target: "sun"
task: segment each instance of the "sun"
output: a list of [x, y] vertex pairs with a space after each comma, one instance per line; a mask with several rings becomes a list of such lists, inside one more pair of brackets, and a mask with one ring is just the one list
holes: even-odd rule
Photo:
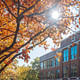
[[52, 11], [51, 15], [53, 19], [58, 19], [60, 15], [58, 11]]

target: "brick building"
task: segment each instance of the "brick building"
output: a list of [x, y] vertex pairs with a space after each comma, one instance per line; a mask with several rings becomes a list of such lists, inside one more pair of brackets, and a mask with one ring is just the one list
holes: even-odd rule
[[70, 36], [61, 42], [61, 44], [60, 48], [55, 51], [53, 51], [41, 57], [40, 58], [40, 80], [80, 80], [80, 32], [79, 32], [75, 34], [74, 34], [71, 36]]

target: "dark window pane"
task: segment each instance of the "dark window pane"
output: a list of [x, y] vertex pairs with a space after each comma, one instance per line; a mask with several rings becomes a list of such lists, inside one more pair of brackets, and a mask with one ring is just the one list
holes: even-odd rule
[[56, 70], [56, 78], [60, 78], [60, 70]]
[[51, 71], [51, 79], [54, 79], [55, 77], [55, 71]]
[[79, 59], [80, 57], [80, 42], [79, 44]]
[[43, 73], [44, 72], [40, 72], [40, 79], [43, 79], [44, 78]]
[[50, 72], [49, 70], [47, 75], [48, 79], [50, 79]]
[[76, 65], [78, 64], [75, 63], [73, 64], [71, 64], [71, 77], [76, 77], [77, 75], [77, 66]]
[[47, 68], [51, 67], [50, 66], [50, 62], [51, 61], [47, 60]]
[[68, 77], [68, 66], [66, 65], [67, 66], [63, 66], [63, 75], [64, 79], [66, 77]]

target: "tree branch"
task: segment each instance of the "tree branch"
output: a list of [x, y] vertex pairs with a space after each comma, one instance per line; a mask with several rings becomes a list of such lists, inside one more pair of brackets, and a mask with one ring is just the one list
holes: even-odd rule
[[[56, 5], [57, 7], [57, 2], [55, 5], [50, 8], [48, 8], [48, 9], [43, 11], [39, 13], [35, 12], [37, 13], [33, 13], [29, 15], [25, 15], [28, 17], [31, 17], [35, 15], [41, 15], [45, 13], [46, 12], [48, 12], [55, 8]], [[22, 19], [24, 17], [23, 13], [20, 18]]]
[[[35, 5], [41, 0], [37, 0], [35, 4], [28, 8], [29, 9], [24, 10], [24, 12], [22, 12], [19, 16], [19, 13], [16, 14], [18, 14], [17, 22], [17, 26], [14, 39], [12, 44], [4, 50], [0, 51], [0, 54], [4, 53], [3, 52], [7, 51], [11, 48], [12, 48], [16, 41], [17, 35], [19, 28], [20, 22], [21, 18], [20, 20], [21, 15], [24, 17], [22, 14], [31, 9], [34, 7], [35, 7]], [[27, 15], [30, 17], [36, 14], [40, 15], [40, 13], [33, 13], [35, 14]], [[56, 3], [55, 5], [47, 10], [45, 10], [47, 11], [53, 8], [58, 4]], [[19, 9], [20, 5], [18, 3], [18, 13], [19, 11]], [[43, 13], [42, 11], [41, 14]], [[32, 39], [31, 37], [31, 39], [30, 42]], [[42, 33], [41, 31], [40, 33]], [[44, 31], [44, 30], [43, 29], [43, 31]], [[36, 36], [37, 36], [37, 35], [36, 34]], [[34, 38], [34, 37], [33, 36], [33, 38]], [[26, 44], [25, 43], [25, 45], [26, 45]], [[45, 11], [44, 11], [44, 12], [45, 12]]]
[[17, 18], [11, 11], [8, 6], [6, 2], [4, 1], [6, 0], [2, 0], [3, 4], [4, 3], [10, 14], [16, 18]]
[[2, 40], [6, 38], [14, 35], [15, 34], [10, 34], [12, 35], [8, 35], [0, 39], [1, 40]]
[[[31, 37], [29, 41], [27, 41], [27, 42], [20, 47], [17, 49], [19, 49], [25, 46], [30, 43], [30, 41], [31, 41], [39, 35], [44, 32], [49, 28], [49, 26], [47, 27], [43, 30], [39, 32], [32, 37]], [[14, 53], [16, 52], [16, 50], [7, 55], [4, 59], [0, 61], [0, 64], [6, 59]]]
[[10, 59], [7, 63], [7, 64], [3, 65], [5, 66], [0, 69], [0, 74], [12, 61], [18, 56], [22, 54], [20, 53], [15, 55], [11, 58], [13, 59]]
[[35, 5], [41, 0], [37, 0], [35, 4], [28, 8], [23, 11], [20, 15], [20, 19], [22, 19], [23, 14], [28, 11], [35, 7]]
[[9, 29], [3, 28], [0, 27], [0, 29], [9, 31], [15, 33], [15, 32]]
[[0, 57], [1, 60], [3, 58], [8, 55], [4, 55]]
[[[18, 16], [16, 21], [17, 25], [14, 37], [13, 41], [11, 45], [5, 49], [1, 51], [0, 50], [0, 54], [3, 54], [6, 50], [7, 52], [10, 48], [14, 47], [13, 46], [16, 42], [17, 35], [19, 30], [20, 21], [19, 16], [19, 6], [20, 8], [19, 4], [19, 0], [18, 1], [18, 7], [17, 14]], [[4, 2], [5, 2], [5, 1], [4, 0]]]
[[69, 7], [77, 4], [75, 2], [74, 4], [68, 3], [70, 4], [65, 5], [67, 4], [61, 4], [64, 6]]
[[74, 16], [70, 16], [60, 17], [63, 18], [74, 18], [79, 17], [80, 13], [79, 15]]
[[27, 49], [32, 49], [33, 47], [38, 45], [45, 41], [48, 37], [49, 36], [46, 37], [41, 41], [37, 43], [33, 46], [31, 46]]
[[28, 8], [20, 4], [20, 7], [27, 9]]
[[[21, 53], [14, 55], [13, 58], [8, 61], [12, 61], [16, 58], [16, 57], [22, 54], [22, 51]], [[2, 68], [0, 69], [0, 73], [8, 66], [11, 62], [10, 63], [8, 62], [9, 64], [7, 64]], [[43, 42], [44, 41], [48, 38], [48, 36], [40, 42], [34, 45], [36, 46]], [[32, 46], [27, 49], [30, 49], [34, 47], [35, 46]]]

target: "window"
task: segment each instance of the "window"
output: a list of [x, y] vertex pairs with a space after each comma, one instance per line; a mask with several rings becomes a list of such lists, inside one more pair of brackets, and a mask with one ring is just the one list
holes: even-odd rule
[[50, 71], [48, 71], [48, 76], [47, 74], [49, 80], [50, 78]]
[[76, 45], [72, 47], [71, 50], [71, 58], [72, 60], [77, 58], [77, 45]]
[[44, 61], [44, 69], [48, 68], [47, 67], [47, 61]]
[[56, 70], [56, 78], [60, 78], [60, 70]]
[[55, 76], [55, 71], [53, 71], [55, 70], [51, 71], [51, 79], [53, 79], [54, 80]]
[[40, 63], [40, 68], [43, 69], [43, 62]]
[[53, 57], [51, 60], [51, 67], [55, 67], [55, 59]]
[[80, 42], [79, 44], [79, 59], [80, 57]]
[[68, 77], [68, 66], [66, 65], [67, 66], [63, 66], [63, 77]]
[[51, 68], [52, 64], [52, 59], [50, 59], [49, 61], [49, 65]]
[[45, 80], [46, 78], [46, 72], [43, 72], [43, 76]]
[[73, 64], [71, 64], [71, 77], [76, 77], [77, 75], [77, 66], [76, 65], [78, 64], [75, 63]]
[[50, 60], [47, 60], [47, 68], [51, 67], [50, 66]]
[[59, 61], [60, 58], [58, 56], [56, 59], [56, 66], [59, 66], [60, 62]]
[[49, 77], [50, 75], [49, 79], [51, 80], [52, 78], [52, 72], [50, 70], [50, 74]]
[[43, 80], [44, 79], [43, 72], [40, 72], [40, 79]]
[[68, 57], [69, 53], [68, 49], [65, 49], [63, 52], [63, 62], [67, 62], [68, 61]]

